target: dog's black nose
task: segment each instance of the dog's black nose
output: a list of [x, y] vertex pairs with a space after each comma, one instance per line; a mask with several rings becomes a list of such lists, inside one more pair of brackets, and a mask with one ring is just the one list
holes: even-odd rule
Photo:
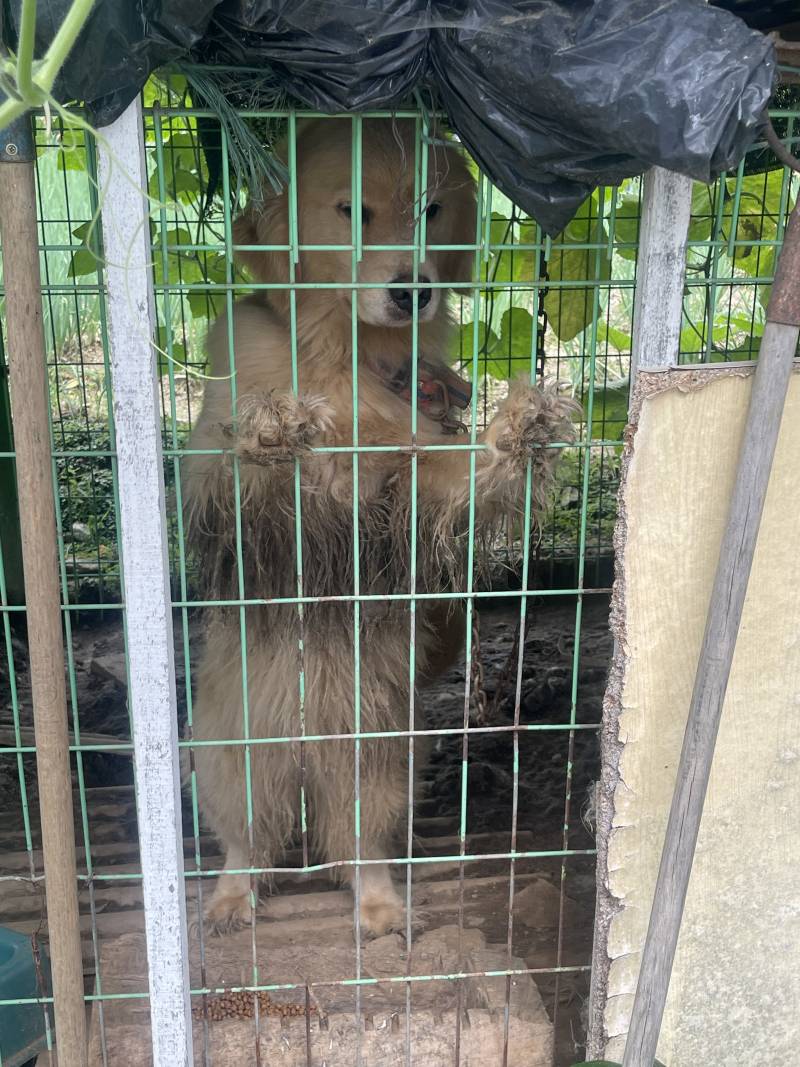
[[[389, 292], [393, 303], [402, 311], [410, 315], [413, 310], [413, 288], [406, 289], [392, 288]], [[428, 288], [418, 288], [418, 307], [420, 311], [430, 303], [432, 291]], [[414, 281], [411, 274], [404, 274], [393, 279], [393, 283], [410, 283]], [[418, 278], [420, 285], [426, 285], [430, 283], [430, 278], [421, 274]]]

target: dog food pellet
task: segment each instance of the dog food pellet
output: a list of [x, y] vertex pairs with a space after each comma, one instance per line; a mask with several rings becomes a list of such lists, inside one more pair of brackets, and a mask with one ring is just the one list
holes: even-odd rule
[[[266, 991], [255, 993], [243, 991], [236, 991], [208, 997], [205, 1004], [198, 1004], [192, 1010], [192, 1016], [196, 1020], [222, 1021], [228, 1019], [254, 1018], [255, 1012], [255, 1001], [257, 996], [260, 1014], [286, 1018], [305, 1015], [305, 1009], [302, 1005], [274, 1002]], [[314, 1014], [316, 1010], [314, 1006], [309, 1005], [309, 1013]]]

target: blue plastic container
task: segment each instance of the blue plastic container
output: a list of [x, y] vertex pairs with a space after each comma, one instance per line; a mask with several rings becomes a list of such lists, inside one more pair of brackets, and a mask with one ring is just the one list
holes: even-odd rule
[[[3, 1067], [20, 1067], [32, 1060], [46, 1047], [46, 1033], [43, 1007], [37, 1004], [0, 1006], [0, 1051]], [[0, 926], [0, 1000], [37, 997], [41, 995], [30, 937]], [[45, 986], [46, 995], [51, 995], [51, 977], [49, 960], [40, 944], [40, 967]]]

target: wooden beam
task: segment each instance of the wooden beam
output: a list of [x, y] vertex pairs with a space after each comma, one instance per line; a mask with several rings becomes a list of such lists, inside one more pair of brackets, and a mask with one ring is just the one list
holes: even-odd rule
[[692, 180], [661, 168], [653, 168], [643, 177], [643, 198], [633, 315], [633, 330], [630, 379], [633, 384], [637, 370], [671, 366], [678, 362], [686, 268], [686, 253], [691, 204]]
[[50, 432], [49, 394], [43, 331], [33, 146], [30, 115], [2, 131], [0, 142], [0, 238], [2, 242], [10, 390], [14, 420], [18, 490], [29, 649], [29, 669], [32, 697], [47, 909], [50, 920], [50, 940], [56, 1037], [60, 1067], [86, 1067], [87, 1051], [68, 728], [65, 668]]

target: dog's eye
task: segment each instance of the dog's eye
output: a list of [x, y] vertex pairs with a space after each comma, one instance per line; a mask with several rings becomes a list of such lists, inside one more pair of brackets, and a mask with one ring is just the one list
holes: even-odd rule
[[437, 217], [441, 210], [441, 205], [437, 202], [433, 202], [427, 207], [426, 214], [428, 221], [430, 221], [436, 217]]
[[[352, 218], [352, 208], [350, 202], [345, 202], [338, 205], [338, 210], [343, 216], [349, 220]], [[371, 218], [371, 213], [369, 209], [363, 206], [362, 207], [362, 225], [368, 225]]]

